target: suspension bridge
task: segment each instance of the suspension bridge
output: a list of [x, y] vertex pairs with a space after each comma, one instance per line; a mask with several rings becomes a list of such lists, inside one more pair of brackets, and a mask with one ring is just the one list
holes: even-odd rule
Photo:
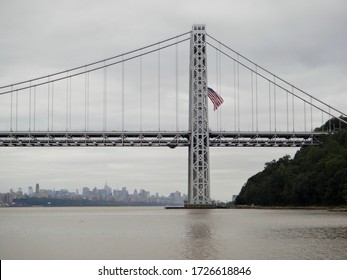
[[[211, 207], [210, 187], [209, 147], [298, 147], [310, 145], [318, 145], [321, 136], [337, 129], [330, 124], [327, 130], [314, 131], [318, 127], [334, 117], [345, 124], [347, 115], [304, 91], [247, 58], [207, 33], [204, 25], [194, 25], [191, 31], [115, 56], [66, 70], [0, 87], [0, 147], [188, 147], [188, 200], [185, 207]], [[218, 105], [209, 94], [210, 90], [220, 99]]]

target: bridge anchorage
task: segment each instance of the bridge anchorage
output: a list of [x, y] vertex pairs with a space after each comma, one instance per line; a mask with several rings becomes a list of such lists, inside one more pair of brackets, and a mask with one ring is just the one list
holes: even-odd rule
[[[0, 87], [0, 147], [167, 147], [171, 148], [188, 147], [188, 198], [183, 208], [214, 208], [210, 192], [210, 147], [299, 147], [319, 144], [319, 137], [333, 131], [331, 124], [326, 131], [314, 131], [332, 117], [346, 124], [347, 115], [275, 75], [206, 33], [205, 24], [195, 24], [190, 31], [145, 47], [116, 56], [57, 73]], [[178, 46], [189, 42], [189, 59], [184, 59], [189, 65], [189, 81], [180, 84], [186, 84], [185, 90], [179, 90], [178, 82], [179, 58]], [[188, 126], [184, 129], [179, 129], [179, 118], [188, 119]], [[227, 61], [222, 66], [226, 73], [221, 84], [221, 57]], [[210, 63], [216, 68], [215, 79], [208, 80], [208, 71], [213, 78]], [[174, 56], [175, 66], [163, 67], [164, 62], [170, 62]], [[174, 75], [176, 79], [174, 90], [168, 86]], [[170, 129], [163, 129], [164, 117], [169, 121]], [[125, 74], [131, 73], [131, 83], [127, 85]], [[216, 61], [210, 60], [210, 54], [216, 51]], [[176, 129], [172, 129], [173, 115], [176, 119]], [[165, 70], [169, 78], [162, 82]], [[214, 111], [207, 105], [211, 99]], [[130, 104], [131, 116], [125, 109]], [[144, 72], [146, 62], [149, 70]], [[156, 110], [157, 122], [153, 119]], [[157, 63], [157, 73], [153, 71]], [[175, 110], [168, 113], [167, 108]], [[156, 122], [158, 128], [152, 129]], [[163, 57], [166, 51], [169, 57]], [[167, 69], [176, 69], [170, 73]], [[134, 124], [137, 118], [140, 124]], [[217, 127], [212, 123], [217, 120]], [[209, 55], [209, 66], [206, 62]], [[165, 97], [168, 104], [164, 103]]]

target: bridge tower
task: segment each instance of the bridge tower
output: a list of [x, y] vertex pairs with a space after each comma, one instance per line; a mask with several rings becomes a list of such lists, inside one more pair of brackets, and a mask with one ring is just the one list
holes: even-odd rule
[[208, 121], [207, 68], [206, 45], [206, 34], [205, 25], [193, 25], [190, 42], [190, 52], [189, 107], [189, 127], [190, 137], [188, 161], [188, 200], [184, 206], [188, 208], [207, 208], [212, 207], [210, 196], [210, 180], [209, 157], [209, 130]]

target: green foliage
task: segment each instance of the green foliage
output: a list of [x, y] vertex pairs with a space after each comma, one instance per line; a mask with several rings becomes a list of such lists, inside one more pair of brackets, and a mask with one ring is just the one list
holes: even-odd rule
[[236, 200], [236, 204], [240, 205], [245, 204], [251, 205], [276, 206], [330, 206], [347, 204], [347, 128], [334, 119], [316, 130], [323, 130], [332, 125], [336, 128], [338, 126], [341, 130], [332, 134], [325, 136], [319, 146], [310, 146], [301, 148], [292, 159], [287, 155], [278, 160], [274, 160], [265, 164], [264, 170], [248, 179], [247, 183], [242, 187], [241, 191]]

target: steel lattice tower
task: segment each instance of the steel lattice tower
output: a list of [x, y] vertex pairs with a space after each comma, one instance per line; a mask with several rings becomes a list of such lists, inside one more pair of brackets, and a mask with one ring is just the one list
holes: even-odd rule
[[210, 191], [209, 149], [209, 139], [207, 91], [207, 69], [206, 46], [206, 36], [205, 25], [193, 25], [191, 36], [190, 51], [190, 76], [189, 99], [189, 127], [190, 137], [188, 163], [188, 200], [184, 206], [198, 208], [211, 206]]

